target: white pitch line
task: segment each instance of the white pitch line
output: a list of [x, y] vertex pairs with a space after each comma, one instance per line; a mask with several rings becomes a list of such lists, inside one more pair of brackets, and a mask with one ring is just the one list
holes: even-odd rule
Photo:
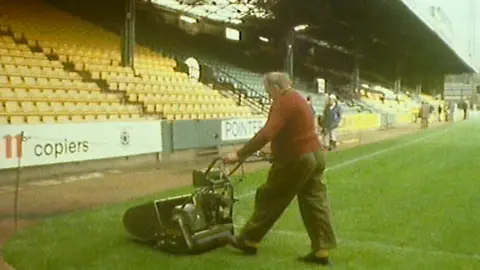
[[[458, 253], [446, 251], [436, 250], [432, 250], [417, 248], [406, 246], [399, 246], [391, 244], [372, 241], [355, 241], [342, 239], [338, 239], [339, 245], [350, 246], [354, 247], [367, 248], [371, 248], [381, 250], [388, 250], [398, 252], [403, 252], [425, 254], [440, 256], [447, 256], [457, 258], [472, 260], [476, 260], [480, 261], [480, 254], [472, 253], [473, 254]], [[289, 236], [299, 238], [304, 238], [308, 240], [307, 234], [293, 231], [272, 229], [270, 232], [275, 234], [279, 234], [285, 236]], [[235, 225], [234, 228], [240, 228], [240, 225]]]
[[[424, 140], [444, 133], [450, 130], [451, 126], [440, 131], [435, 132], [406, 142], [377, 151], [372, 152], [368, 154], [355, 158], [348, 160], [330, 167], [324, 171], [327, 172], [345, 167], [356, 163], [360, 161], [366, 160], [388, 152], [395, 150], [420, 142]], [[255, 195], [256, 191], [251, 191], [244, 194], [238, 196], [239, 199], [246, 198]]]

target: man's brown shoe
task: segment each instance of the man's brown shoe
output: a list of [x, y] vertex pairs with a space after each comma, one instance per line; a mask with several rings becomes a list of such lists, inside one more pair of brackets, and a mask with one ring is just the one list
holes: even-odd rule
[[331, 264], [328, 257], [319, 257], [314, 254], [314, 253], [310, 253], [307, 255], [299, 258], [299, 260], [303, 262], [316, 264], [324, 266], [331, 266]]
[[243, 240], [241, 240], [234, 236], [232, 236], [230, 243], [230, 245], [239, 250], [243, 252], [244, 254], [249, 255], [256, 255], [258, 248], [252, 245], [250, 245]]

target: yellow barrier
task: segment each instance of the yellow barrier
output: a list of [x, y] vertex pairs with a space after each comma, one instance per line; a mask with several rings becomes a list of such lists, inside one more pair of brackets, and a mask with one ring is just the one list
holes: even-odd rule
[[415, 115], [411, 113], [397, 113], [395, 116], [395, 123], [400, 125], [413, 123], [415, 119]]
[[381, 114], [349, 114], [345, 115], [341, 122], [339, 127], [339, 131], [343, 133], [357, 131], [377, 129], [381, 127]]

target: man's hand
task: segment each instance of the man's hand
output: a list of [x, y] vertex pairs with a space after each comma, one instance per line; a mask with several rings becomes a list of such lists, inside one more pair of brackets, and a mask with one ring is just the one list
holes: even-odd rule
[[232, 152], [228, 154], [222, 158], [225, 163], [230, 164], [237, 163], [239, 160], [239, 156], [238, 158], [237, 152]]

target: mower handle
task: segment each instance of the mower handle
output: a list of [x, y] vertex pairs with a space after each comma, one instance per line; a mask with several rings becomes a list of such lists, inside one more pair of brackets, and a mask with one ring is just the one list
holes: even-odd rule
[[[210, 163], [205, 172], [206, 176], [207, 175], [217, 162], [222, 161], [222, 159], [221, 157], [217, 157]], [[236, 165], [232, 171], [231, 170], [227, 176], [230, 176], [238, 170], [243, 163], [243, 160]]]

